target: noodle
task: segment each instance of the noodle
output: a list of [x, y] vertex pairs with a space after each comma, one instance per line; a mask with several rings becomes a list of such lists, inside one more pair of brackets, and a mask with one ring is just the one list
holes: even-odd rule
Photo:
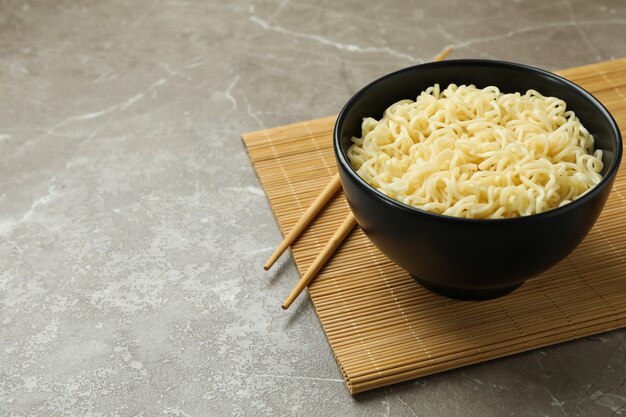
[[347, 155], [353, 168], [367, 183], [388, 196], [408, 205], [439, 214], [469, 218], [510, 218], [544, 212], [574, 201], [601, 181], [602, 150], [593, 151], [594, 140], [572, 111], [568, 111], [564, 101], [554, 97], [545, 97], [531, 89], [523, 95], [519, 93], [503, 94], [494, 86], [479, 89], [474, 86], [450, 84], [444, 91], [436, 84], [424, 91], [414, 100], [401, 100], [387, 108], [382, 119], [364, 118], [361, 138], [353, 137]]

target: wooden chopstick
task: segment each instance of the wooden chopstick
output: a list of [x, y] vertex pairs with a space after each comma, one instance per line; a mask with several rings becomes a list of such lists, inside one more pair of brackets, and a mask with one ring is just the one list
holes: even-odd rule
[[287, 309], [310, 282], [325, 264], [356, 224], [356, 219], [350, 212], [345, 218], [338, 230], [334, 234], [319, 254], [291, 292], [282, 305], [282, 309]]
[[[356, 220], [351, 211], [345, 218], [339, 229], [334, 233], [330, 240], [324, 247], [306, 272], [300, 279], [281, 307], [286, 310], [293, 302], [321, 269], [350, 232], [356, 226]], [[284, 245], [285, 241], [291, 238], [292, 243], [301, 232], [333, 194], [335, 193], [340, 185], [338, 174], [336, 174], [331, 181], [309, 209], [305, 213], [287, 237], [272, 256], [266, 265], [271, 261], [274, 262], [286, 248], [290, 243]], [[448, 47], [433, 59], [436, 62], [441, 61], [452, 51], [452, 47]], [[291, 237], [292, 233], [301, 223], [303, 224], [295, 236]], [[325, 195], [329, 190], [333, 190], [329, 197]], [[319, 201], [323, 201], [319, 207], [317, 205]], [[337, 183], [336, 188], [333, 188], [336, 181]], [[276, 259], [272, 260], [276, 254]]]
[[332, 196], [338, 191], [341, 186], [339, 176], [337, 172], [323, 190], [305, 212], [267, 261], [263, 267], [266, 271], [270, 268], [287, 248], [295, 241], [310, 222], [314, 219], [317, 214], [325, 205]]
[[452, 47], [448, 47], [445, 49], [433, 59], [434, 62], [443, 61], [452, 50]]

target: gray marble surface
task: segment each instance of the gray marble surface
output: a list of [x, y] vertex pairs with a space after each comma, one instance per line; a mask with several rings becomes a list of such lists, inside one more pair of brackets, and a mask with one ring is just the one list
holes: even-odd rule
[[369, 5], [358, 1], [255, 0], [249, 3], [188, 0], [146, 1], [0, 0], [0, 416], [289, 416], [626, 416], [626, 331], [618, 331], [445, 373], [350, 397], [308, 297], [303, 296], [288, 313], [278, 307], [298, 276], [289, 255], [269, 274], [259, 267], [282, 238], [238, 135], [242, 132], [334, 114], [360, 86], [389, 71], [431, 59], [446, 46], [454, 46], [453, 57], [483, 57], [517, 61], [553, 70], [626, 56], [626, 2], [621, 0], [507, 1], [418, 1], [382, 0]]

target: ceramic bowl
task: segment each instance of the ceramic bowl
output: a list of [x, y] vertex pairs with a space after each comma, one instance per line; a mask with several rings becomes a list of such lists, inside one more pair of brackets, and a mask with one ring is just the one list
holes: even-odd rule
[[[334, 130], [334, 149], [343, 190], [359, 225], [378, 249], [393, 261], [411, 274], [426, 288], [449, 297], [474, 300], [494, 298], [511, 292], [526, 280], [546, 270], [563, 259], [583, 240], [598, 218], [611, 190], [622, 155], [622, 143], [618, 126], [606, 108], [592, 95], [572, 82], [547, 71], [520, 64], [487, 60], [451, 60], [414, 66], [386, 75], [364, 87], [351, 98], [340, 112]], [[436, 82], [443, 88], [449, 84], [473, 84], [480, 88], [495, 84], [503, 93], [522, 92], [532, 88], [544, 95], [562, 98], [594, 137], [595, 147], [603, 150], [603, 180], [588, 193], [571, 203], [543, 213], [507, 219], [466, 219], [436, 214], [403, 204], [374, 189], [358, 176], [345, 155], [353, 136], [361, 137], [361, 123], [364, 117], [380, 118], [387, 107], [401, 99], [415, 99], [419, 93]]]

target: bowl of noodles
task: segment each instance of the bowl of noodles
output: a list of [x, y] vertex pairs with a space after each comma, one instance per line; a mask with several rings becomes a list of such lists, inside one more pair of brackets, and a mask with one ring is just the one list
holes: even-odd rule
[[450, 60], [419, 65], [388, 74], [364, 87], [350, 99], [339, 114], [334, 131], [334, 149], [343, 190], [359, 225], [377, 248], [431, 291], [454, 298], [474, 300], [495, 298], [513, 291], [527, 279], [541, 273], [565, 258], [585, 237], [596, 221], [609, 195], [622, 156], [622, 143], [618, 126], [606, 108], [592, 95], [572, 82], [547, 71], [520, 64], [487, 60]]

